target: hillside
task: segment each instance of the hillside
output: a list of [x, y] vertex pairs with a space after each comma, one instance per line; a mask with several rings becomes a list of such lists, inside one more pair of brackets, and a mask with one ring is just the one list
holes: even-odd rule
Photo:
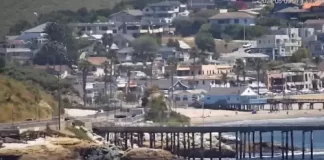
[[37, 18], [34, 12], [36, 12], [40, 15], [41, 13], [45, 13], [57, 10], [72, 10], [74, 11], [80, 8], [85, 7], [89, 9], [89, 10], [94, 9], [111, 8], [114, 4], [121, 0], [0, 0], [0, 8], [1, 12], [0, 17], [1, 21], [0, 22], [1, 29], [0, 30], [0, 36], [4, 36], [8, 31], [10, 27], [20, 20], [27, 20], [33, 23]]
[[13, 79], [0, 75], [0, 106], [1, 110], [0, 115], [0, 123], [2, 122], [23, 121], [29, 118], [33, 118], [37, 119], [39, 114], [42, 119], [47, 119], [52, 117], [52, 114], [57, 114], [57, 105], [56, 101], [52, 97], [52, 96], [48, 94], [44, 91], [34, 86], [29, 86]]

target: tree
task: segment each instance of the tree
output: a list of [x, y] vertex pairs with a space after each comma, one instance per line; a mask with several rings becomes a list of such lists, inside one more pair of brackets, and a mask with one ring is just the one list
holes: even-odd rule
[[177, 49], [177, 51], [180, 47], [179, 41], [177, 40], [175, 40], [171, 38], [169, 38], [167, 44], [168, 47], [173, 47]]
[[41, 50], [35, 55], [33, 62], [35, 64], [43, 65], [50, 64], [54, 66], [58, 64], [60, 65], [65, 63], [66, 59], [64, 58], [66, 57], [65, 50], [64, 46], [60, 43], [56, 41], [50, 41], [48, 42], [42, 46]]
[[243, 63], [242, 59], [237, 59], [235, 63], [234, 70], [234, 71], [236, 75], [236, 80], [238, 85], [239, 81], [239, 77], [242, 72], [244, 72], [245, 66], [244, 65], [244, 61]]
[[225, 88], [226, 84], [227, 86], [228, 78], [228, 74], [223, 72], [221, 72], [221, 80], [223, 83]]
[[114, 40], [112, 34], [110, 34], [104, 33], [101, 39], [102, 41], [102, 43], [105, 49], [107, 49], [107, 47], [110, 49], [112, 45]]
[[[108, 68], [110, 65], [111, 64], [107, 61], [106, 60], [103, 64], [104, 68], [104, 85], [105, 95], [103, 96], [107, 97], [107, 87], [108, 75], [107, 77], [108, 73]], [[110, 93], [111, 95], [111, 90]], [[111, 85], [111, 82], [110, 83]]]
[[205, 51], [211, 51], [209, 52], [215, 51], [215, 44], [214, 39], [210, 33], [203, 32], [199, 32], [195, 37], [195, 42], [196, 46], [204, 52]]
[[50, 22], [52, 23], [47, 24], [44, 30], [45, 33], [47, 34], [46, 37], [49, 41], [56, 41], [62, 43], [66, 42], [65, 41], [66, 31], [65, 33], [65, 28], [64, 26], [60, 24], [55, 22]]
[[171, 88], [171, 103], [173, 107], [174, 100], [174, 96], [173, 98], [174, 94], [174, 86], [173, 88], [174, 82], [174, 75], [176, 71], [178, 63], [178, 59], [174, 57], [170, 57], [168, 60], [168, 64], [172, 67], [171, 70], [171, 77], [170, 81], [171, 79], [171, 85], [169, 86], [173, 86]]
[[260, 73], [262, 69], [264, 66], [264, 61], [260, 58], [255, 58], [253, 61], [255, 71], [256, 69], [257, 75], [257, 88], [258, 86], [257, 92], [259, 95], [259, 89], [260, 77]]
[[28, 21], [24, 20], [19, 20], [17, 23], [9, 28], [9, 34], [12, 35], [20, 35], [22, 31], [23, 31], [32, 27], [32, 23], [31, 25]]
[[309, 51], [305, 48], [300, 48], [295, 52], [293, 54], [290, 58], [290, 62], [302, 62], [303, 59], [311, 57], [310, 56]]
[[136, 57], [133, 58], [139, 58], [140, 60], [144, 60], [144, 62], [147, 62], [149, 58], [149, 54], [152, 53], [153, 53], [157, 50], [158, 46], [158, 44], [155, 38], [151, 36], [147, 35], [144, 35], [134, 40], [134, 43], [133, 41], [132, 45], [136, 53], [136, 54], [132, 55]]
[[85, 60], [81, 60], [79, 63], [79, 70], [83, 71], [82, 72], [82, 82], [83, 96], [84, 106], [86, 106], [86, 90], [87, 76], [88, 74], [91, 70], [91, 63], [89, 61]]
[[4, 70], [6, 66], [6, 62], [4, 58], [2, 57], [0, 57], [0, 72], [1, 74]]
[[127, 83], [126, 90], [126, 94], [127, 96], [129, 92], [130, 80], [131, 76], [131, 72], [129, 68], [128, 67], [127, 74]]
[[204, 24], [203, 24], [200, 29], [199, 32], [205, 32], [210, 33], [211, 31], [211, 25], [208, 23]]
[[176, 30], [176, 33], [180, 34], [185, 37], [185, 36], [189, 36], [195, 33], [195, 32], [192, 26], [193, 26], [193, 22], [192, 19], [186, 18], [178, 18], [174, 19], [172, 23]]
[[[60, 44], [66, 49], [66, 54], [67, 52], [65, 59], [67, 60], [65, 61], [68, 65], [72, 66], [70, 65], [77, 63], [79, 56], [79, 54], [76, 41], [75, 40], [72, 35], [72, 30], [66, 25], [61, 24], [53, 22], [52, 23], [48, 23], [44, 30], [44, 31], [46, 34], [46, 38], [47, 38], [49, 42], [51, 42], [55, 41]], [[45, 56], [44, 59], [46, 56], [45, 54]]]
[[222, 34], [222, 38], [225, 43], [224, 46], [227, 50], [229, 42], [231, 42], [231, 40], [232, 40], [230, 36], [226, 34]]

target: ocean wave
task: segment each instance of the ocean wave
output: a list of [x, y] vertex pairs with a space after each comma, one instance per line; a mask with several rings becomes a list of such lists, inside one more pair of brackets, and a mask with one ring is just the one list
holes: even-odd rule
[[235, 126], [240, 125], [238, 126], [247, 125], [297, 125], [295, 124], [302, 125], [317, 124], [324, 123], [324, 117], [298, 117], [300, 118], [295, 118], [279, 119], [275, 119], [257, 120], [246, 120], [229, 122], [225, 122], [215, 123], [205, 124], [202, 126]]

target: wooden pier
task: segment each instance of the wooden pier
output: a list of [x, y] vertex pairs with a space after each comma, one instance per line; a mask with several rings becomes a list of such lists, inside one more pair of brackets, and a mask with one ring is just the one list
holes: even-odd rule
[[303, 104], [309, 104], [309, 109], [314, 109], [314, 104], [322, 104], [322, 109], [324, 109], [324, 99], [301, 99], [283, 98], [269, 98], [271, 99], [267, 99], [267, 103], [271, 105], [270, 106], [271, 110], [277, 110], [279, 109], [279, 105], [282, 104], [284, 110], [291, 110], [293, 104], [298, 104], [298, 109], [300, 110], [304, 109], [303, 106]]
[[[279, 150], [283, 159], [294, 159], [294, 154], [296, 150], [294, 144], [294, 131], [302, 131], [302, 147], [298, 150], [302, 152], [302, 159], [314, 159], [313, 131], [324, 130], [324, 125], [309, 125], [305, 126], [291, 125], [289, 126], [231, 126], [223, 127], [201, 126], [179, 127], [108, 127], [99, 127], [93, 128], [94, 132], [104, 136], [109, 140], [125, 149], [133, 147], [135, 143], [140, 147], [160, 148], [168, 150], [176, 155], [187, 159], [198, 158], [202, 159], [207, 158], [213, 159], [232, 158], [240, 159], [256, 157], [264, 158], [265, 153], [270, 154], [272, 158], [277, 154]], [[281, 132], [281, 143], [280, 148], [274, 141], [274, 132]], [[226, 148], [221, 144], [226, 141], [232, 141], [233, 152], [224, 149]], [[271, 137], [270, 143], [263, 140], [264, 133], [270, 133]], [[221, 136], [224, 134], [228, 134], [235, 135], [232, 140], [226, 139]], [[218, 139], [218, 145], [211, 142], [216, 132]], [[149, 134], [148, 144], [144, 145], [144, 134]], [[305, 139], [309, 139], [310, 144], [307, 151], [305, 144]], [[204, 136], [206, 136], [211, 141], [204, 141]], [[305, 155], [305, 151], [310, 152], [310, 155]], [[309, 133], [309, 137], [306, 137], [305, 133]], [[204, 146], [208, 142], [209, 147]], [[113, 140], [108, 138], [109, 137], [114, 137]], [[160, 143], [157, 144], [158, 139], [160, 139]]]

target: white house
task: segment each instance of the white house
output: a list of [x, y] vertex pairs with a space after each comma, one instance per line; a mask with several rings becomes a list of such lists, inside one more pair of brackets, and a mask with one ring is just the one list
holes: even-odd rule
[[251, 26], [249, 25], [254, 25], [255, 23], [256, 16], [252, 14], [247, 13], [242, 11], [234, 12], [228, 12], [227, 9], [221, 9], [219, 13], [209, 18], [209, 20], [210, 24], [215, 25], [228, 25], [233, 24]]
[[15, 61], [20, 63], [24, 63], [32, 59], [33, 55], [33, 53], [31, 49], [26, 47], [26, 45], [24, 41], [20, 40], [11, 40], [4, 43], [0, 43], [0, 56], [5, 58], [7, 62], [8, 61]]
[[189, 11], [187, 10], [187, 6], [186, 4], [182, 4], [178, 1], [163, 1], [161, 2], [150, 4], [143, 9], [142, 12], [143, 14], [142, 21], [146, 21], [157, 22], [167, 24], [171, 24], [174, 18], [175, 18], [179, 16], [187, 16], [189, 15]]
[[284, 28], [279, 30], [275, 33], [271, 35], [267, 35], [263, 36], [257, 40], [257, 47], [255, 48], [270, 49], [268, 48], [273, 49], [273, 52], [269, 54], [270, 53], [263, 53], [266, 54], [270, 57], [270, 59], [276, 60], [274, 59], [281, 59], [291, 55], [299, 49], [302, 45], [302, 40], [300, 36], [299, 37], [299, 32], [298, 28]]

